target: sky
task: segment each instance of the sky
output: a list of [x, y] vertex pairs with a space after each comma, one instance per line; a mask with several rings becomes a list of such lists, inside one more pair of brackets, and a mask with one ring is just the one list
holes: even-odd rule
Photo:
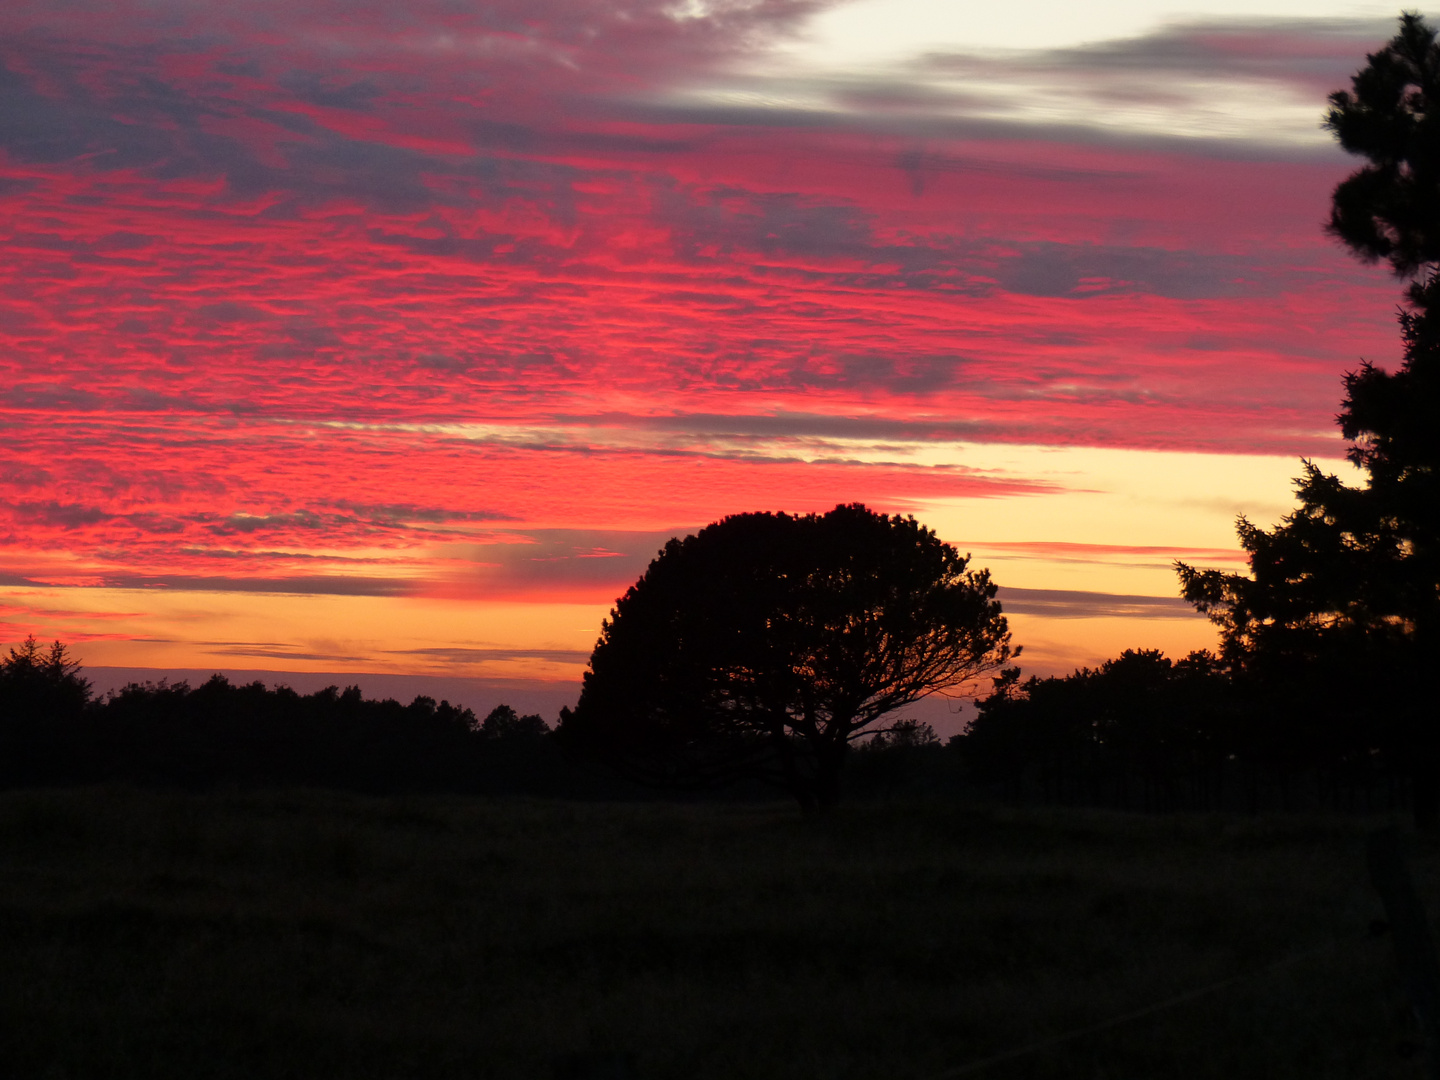
[[1281, 0], [994, 4], [960, 0], [230, 0], [8, 0], [0, 12], [0, 425], [0, 642], [61, 638], [103, 686], [108, 679], [257, 672], [303, 687], [350, 680], [376, 692], [439, 686], [481, 709], [503, 697], [549, 710], [574, 697], [602, 618], [665, 541], [735, 512], [822, 512], [843, 501], [915, 516], [993, 572], [1028, 674], [1057, 674], [1139, 647], [1183, 653], [1215, 644], [1214, 630], [1178, 598], [1173, 561], [1242, 570], [1235, 516], [1270, 526], [1290, 508], [1300, 456], [1344, 472], [1337, 414], [1344, 371], [1398, 360], [1397, 283], [1323, 234], [1331, 188], [1357, 166], [1320, 126], [1325, 101], [1393, 34], [1397, 9], [1374, 3]]

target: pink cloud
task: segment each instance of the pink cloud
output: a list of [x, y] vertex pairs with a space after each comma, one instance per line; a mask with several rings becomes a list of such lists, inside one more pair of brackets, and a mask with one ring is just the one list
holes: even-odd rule
[[[536, 590], [545, 568], [510, 559], [497, 575], [442, 552], [530, 529], [663, 531], [750, 509], [821, 510], [852, 499], [903, 511], [932, 498], [1043, 493], [1043, 484], [907, 463], [903, 448], [953, 439], [1333, 456], [1340, 373], [1361, 360], [1393, 357], [1393, 283], [1350, 263], [1319, 232], [1329, 190], [1347, 166], [1334, 155], [1024, 129], [899, 120], [862, 100], [845, 117], [685, 104], [676, 92], [795, 27], [814, 4], [717, 4], [707, 19], [678, 19], [664, 3], [506, 3], [475, 9], [437, 3], [52, 4], [19, 0], [0, 13], [0, 375], [8, 460], [0, 471], [0, 538], [9, 572], [26, 580], [317, 589], [322, 577], [390, 591]], [[1286, 42], [1285, 78], [1308, 80], [1348, 56], [1353, 39], [1263, 27], [1133, 45], [1130, 61], [1166, 55], [1225, 74], [1250, 71], [1264, 41]], [[553, 570], [556, 590], [613, 590], [618, 578], [580, 574], [572, 551]], [[1093, 78], [1098, 53], [1068, 58], [1079, 79]], [[855, 435], [875, 444], [845, 459], [842, 443]]]

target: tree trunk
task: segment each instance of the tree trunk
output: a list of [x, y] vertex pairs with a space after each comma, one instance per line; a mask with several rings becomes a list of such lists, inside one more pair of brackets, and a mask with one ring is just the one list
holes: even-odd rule
[[849, 742], [841, 741], [837, 743], [822, 742], [815, 747], [815, 776], [814, 781], [815, 801], [820, 811], [827, 811], [839, 801], [841, 775]]
[[816, 808], [816, 800], [813, 781], [803, 774], [796, 759], [795, 751], [784, 727], [780, 727], [772, 731], [785, 785], [797, 801], [803, 814], [813, 813]]

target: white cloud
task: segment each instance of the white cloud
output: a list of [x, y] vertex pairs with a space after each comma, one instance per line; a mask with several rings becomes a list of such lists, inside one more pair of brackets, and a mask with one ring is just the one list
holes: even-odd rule
[[[894, 11], [886, 0], [887, 18], [862, 48], [822, 36], [782, 45], [722, 74], [711, 72], [674, 91], [673, 103], [739, 115], [788, 112], [940, 136], [1019, 127], [1129, 137], [1262, 143], [1273, 148], [1323, 148], [1334, 143], [1320, 125], [1328, 92], [1341, 87], [1393, 30], [1393, 11], [1376, 18], [1377, 4], [1330, 4], [1297, 17], [1300, 5], [1274, 0], [1264, 11], [1235, 15], [1222, 0], [1203, 0], [1193, 5], [1205, 17], [1179, 21], [1155, 5], [1110, 5], [1084, 41], [1074, 33], [1032, 35], [1023, 47], [993, 48], [1004, 35], [995, 26], [966, 36], [963, 27], [940, 25], [934, 34], [917, 31], [934, 0], [902, 0]], [[874, 9], [871, 0], [862, 0], [820, 18], [849, 12], [857, 19]], [[972, 5], [951, 3], [934, 9], [952, 12]]]
[[822, 67], [852, 67], [891, 62], [938, 49], [1025, 50], [1059, 48], [1149, 34], [1171, 24], [1202, 19], [1237, 18], [1335, 18], [1372, 17], [1394, 19], [1399, 12], [1394, 0], [1142, 0], [1031, 0], [1027, 3], [998, 4], [990, 0], [857, 0], [822, 11], [805, 28], [801, 39], [787, 49], [796, 60]]

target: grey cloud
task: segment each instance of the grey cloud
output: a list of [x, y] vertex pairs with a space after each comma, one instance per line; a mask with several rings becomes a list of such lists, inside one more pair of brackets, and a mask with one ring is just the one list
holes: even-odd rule
[[114, 516], [96, 507], [52, 501], [44, 501], [11, 503], [10, 508], [13, 516], [17, 523], [74, 528], [97, 524], [104, 521], [113, 520]]
[[591, 654], [588, 650], [524, 648], [453, 647], [449, 648], [426, 648], [406, 650], [386, 650], [387, 655], [417, 657], [454, 663], [485, 661], [539, 660], [568, 663], [585, 663]]
[[0, 401], [11, 408], [44, 411], [64, 412], [69, 411], [83, 412], [104, 409], [108, 403], [102, 395], [77, 387], [52, 384], [30, 383], [19, 383], [0, 390]]
[[271, 313], [247, 303], [232, 301], [221, 301], [198, 305], [193, 312], [202, 320], [214, 322], [246, 322], [271, 321], [274, 317]]
[[513, 586], [535, 585], [540, 586], [609, 585], [621, 590], [639, 577], [656, 554], [676, 532], [640, 532], [609, 530], [530, 530], [484, 543], [466, 545], [468, 556], [481, 566], [480, 575]]
[[[283, 191], [289, 196], [267, 210], [268, 216], [281, 217], [321, 200], [348, 196], [385, 212], [413, 211], [436, 201], [421, 177], [440, 163], [449, 172], [456, 166], [403, 147], [349, 138], [294, 113], [252, 106], [211, 86], [203, 97], [149, 76], [136, 76], [96, 91], [72, 77], [87, 58], [62, 54], [55, 44], [37, 38], [31, 42], [45, 59], [47, 70], [60, 73], [65, 92], [40, 93], [30, 81], [0, 63], [0, 146], [18, 159], [52, 164], [85, 159], [88, 168], [139, 170], [160, 179], [223, 176], [232, 192], [244, 196]], [[264, 121], [304, 137], [277, 144], [284, 166], [268, 164], [239, 140], [215, 133], [204, 121], [227, 121], [239, 116]], [[149, 52], [132, 51], [123, 58], [147, 66], [155, 59]]]
[[370, 522], [380, 524], [403, 524], [419, 522], [430, 524], [441, 524], [450, 522], [513, 521], [513, 515], [489, 509], [475, 510], [456, 510], [417, 506], [409, 504], [362, 504], [340, 499], [327, 504]]
[[251, 534], [270, 531], [352, 529], [358, 526], [368, 529], [400, 529], [460, 522], [505, 521], [511, 518], [502, 512], [487, 509], [469, 510], [454, 510], [395, 504], [362, 504], [340, 499], [318, 507], [279, 512], [257, 513], [237, 512], [223, 516], [208, 514], [194, 515], [191, 520], [218, 535]]
[[938, 391], [955, 384], [965, 365], [965, 360], [955, 356], [918, 356], [908, 353], [900, 358], [879, 354], [829, 356], [821, 367], [802, 363], [793, 369], [791, 378], [794, 385], [810, 387], [885, 387], [888, 392], [900, 394], [924, 394]]
[[1055, 618], [1122, 617], [1132, 619], [1160, 618], [1167, 619], [1189, 616], [1199, 618], [1193, 607], [1181, 598], [1125, 595], [1082, 591], [1031, 589], [1001, 587], [998, 592], [998, 598], [1006, 612]]
[[[555, 130], [540, 123], [516, 121], [480, 120], [468, 125], [475, 146], [486, 151], [498, 150], [516, 153], [561, 157], [579, 152], [587, 152], [653, 155], [692, 152], [704, 144], [699, 139], [668, 136], [579, 130]], [[587, 110], [567, 110], [572, 116], [577, 111], [602, 112], [593, 105]]]
[[302, 660], [314, 662], [353, 662], [353, 657], [348, 655], [305, 651], [298, 647], [285, 644], [263, 644], [212, 642], [203, 643], [212, 654], [226, 656]]
[[342, 343], [342, 339], [331, 327], [311, 318], [293, 316], [284, 320], [283, 333], [290, 343], [313, 350], [339, 347]]
[[257, 563], [274, 560], [289, 563], [304, 561], [319, 561], [329, 564], [377, 564], [387, 561], [379, 558], [343, 556], [332, 553], [317, 554], [312, 552], [281, 550], [219, 548], [211, 546], [199, 547], [183, 547], [178, 550], [179, 554], [187, 556], [198, 556], [208, 560], [225, 559]]
[[53, 474], [44, 468], [30, 465], [19, 465], [0, 470], [0, 483], [10, 487], [23, 489], [47, 486], [55, 481]]
[[[30, 81], [0, 63], [0, 146], [18, 159], [53, 164], [85, 158], [91, 168], [103, 170], [140, 170], [160, 178], [225, 175], [233, 189], [252, 193], [266, 190], [265, 176], [272, 172], [238, 141], [203, 130], [202, 121], [224, 118], [235, 110], [232, 103], [206, 101], [150, 76], [117, 77], [108, 72], [103, 93], [85, 84], [76, 76], [92, 57], [64, 52], [63, 47], [33, 34], [24, 43], [29, 49], [27, 59], [45, 72], [51, 83], [60, 87], [53, 93], [40, 93]], [[156, 50], [131, 50], [112, 57], [120, 69], [150, 66]]]
[[[477, 155], [426, 153], [388, 142], [349, 137], [298, 111], [280, 106], [254, 87], [229, 81], [263, 79], [270, 46], [245, 40], [246, 5], [240, 5], [230, 33], [207, 30], [205, 40], [188, 41], [174, 28], [144, 46], [86, 42], [82, 33], [19, 33], [8, 44], [25, 50], [27, 71], [41, 71], [42, 80], [0, 63], [0, 146], [18, 159], [54, 163], [84, 160], [87, 168], [140, 170], [160, 179], [223, 176], [233, 194], [286, 193], [265, 214], [282, 218], [320, 200], [349, 196], [383, 212], [410, 212], [443, 200], [425, 182], [430, 173], [480, 178], [485, 199], [499, 201], [511, 192], [533, 188], [543, 195], [552, 216], [565, 217], [571, 170], [513, 155], [558, 157], [573, 153], [669, 154], [695, 149], [695, 140], [666, 135], [566, 129], [552, 121], [557, 112], [614, 112], [599, 102], [616, 69], [616, 47], [639, 47], [639, 69], [662, 69], [679, 55], [664, 43], [683, 41], [703, 53], [728, 52], [734, 35], [786, 26], [815, 5], [808, 0], [770, 0], [758, 4], [718, 5], [705, 20], [671, 19], [668, 3], [649, 1], [551, 12], [527, 4], [467, 10], [464, 28], [448, 4], [406, 5], [405, 34], [430, 24], [447, 34], [505, 35], [514, 47], [555, 38], [594, 54], [584, 69], [550, 58], [535, 66], [545, 49], [490, 52], [477, 64], [443, 73], [482, 88], [509, 71], [532, 83], [541, 121], [504, 116], [469, 121]], [[373, 112], [425, 87], [427, 72], [395, 66], [394, 37], [380, 30], [392, 12], [376, 5], [358, 18], [375, 36], [369, 46], [357, 38], [351, 63], [360, 67], [376, 59], [367, 50], [387, 53], [377, 69], [357, 75], [331, 58], [309, 57], [318, 69], [282, 71], [271, 87], [288, 100], [352, 112]], [[164, 57], [173, 52], [213, 53], [219, 48], [229, 54], [205, 75], [180, 81], [166, 72]], [[273, 139], [264, 156], [240, 140], [216, 132], [236, 120], [257, 121], [293, 138]], [[271, 17], [252, 11], [256, 30], [272, 33]], [[278, 21], [292, 29], [307, 22], [305, 12]], [[626, 64], [624, 81], [631, 86], [636, 64]]]
[[476, 363], [475, 359], [460, 356], [435, 353], [425, 353], [415, 357], [415, 362], [417, 366], [434, 371], [445, 372], [464, 372], [470, 370]]
[[[1272, 290], [1279, 286], [1280, 274], [1246, 257], [1171, 251], [1155, 248], [1060, 244], [1047, 241], [1018, 245], [1018, 254], [998, 259], [994, 267], [998, 281], [1007, 291], [1038, 296], [1059, 296], [1122, 292], [1138, 292], [1180, 299], [1212, 298]], [[1295, 271], [1286, 266], [1285, 284], [1293, 286]]]
[[[1179, 153], [1268, 158], [1276, 156], [1272, 147], [1259, 151], [1254, 147], [1163, 136], [1145, 136], [1090, 126], [955, 115], [947, 111], [899, 115], [861, 111], [782, 109], [760, 104], [662, 103], [626, 103], [616, 106], [630, 120], [660, 124], [692, 124], [723, 128], [847, 133], [864, 136], [884, 135], [921, 143], [932, 140], [957, 143], [1016, 139], [1082, 144], [1139, 144]], [[777, 94], [808, 93], [816, 88], [795, 79], [773, 90]], [[820, 91], [835, 91], [835, 79], [815, 80]], [[1283, 156], [1294, 157], [1297, 152], [1287, 151]], [[1313, 151], [1300, 151], [1304, 155], [1313, 156]]]
[[417, 152], [376, 142], [364, 142], [327, 133], [318, 134], [314, 142], [299, 145], [287, 150], [290, 175], [283, 178], [285, 188], [296, 192], [308, 202], [317, 197], [349, 196], [361, 199], [368, 205], [383, 212], [396, 213], [422, 209], [436, 201], [436, 195], [422, 182], [424, 172], [437, 166], [435, 159]]
[[[449, 258], [458, 258], [477, 263], [490, 263], [498, 261], [520, 262], [524, 257], [535, 254], [536, 246], [533, 242], [517, 244], [517, 238], [504, 233], [492, 233], [477, 237], [444, 236], [438, 237], [424, 237], [372, 228], [369, 232], [370, 239], [378, 243], [385, 244], [413, 253]], [[497, 255], [497, 249], [503, 247], [511, 249], [507, 255]], [[558, 249], [551, 249], [557, 257], [563, 253]]]
[[679, 413], [639, 416], [626, 413], [580, 414], [564, 418], [572, 424], [628, 428], [701, 436], [755, 437], [765, 439], [790, 436], [813, 436], [850, 439], [880, 439], [901, 442], [928, 441], [972, 441], [995, 436], [994, 430], [987, 423], [972, 421], [911, 421], [877, 417], [852, 417], [806, 413], [779, 412], [772, 414], [741, 414]]
[[[792, 195], [761, 195], [729, 189], [700, 192], [667, 191], [660, 204], [682, 255], [703, 263], [709, 250], [757, 252], [762, 255], [853, 259], [875, 269], [814, 272], [815, 276], [871, 288], [903, 284], [910, 289], [938, 289], [952, 295], [982, 296], [998, 289], [1026, 295], [1083, 297], [1128, 292], [1188, 299], [1264, 294], [1293, 287], [1297, 272], [1292, 265], [1271, 265], [1265, 258], [1171, 250], [1156, 247], [1034, 241], [997, 245], [954, 239], [908, 244], [876, 241], [868, 215], [848, 204], [815, 202]], [[942, 374], [932, 363], [926, 375], [906, 374], [921, 382]], [[873, 360], [858, 356], [853, 360], [857, 372]]]
[[162, 589], [178, 591], [231, 592], [277, 594], [364, 596], [403, 596], [414, 592], [417, 583], [406, 579], [371, 577], [349, 577], [337, 575], [309, 575], [263, 578], [171, 574], [151, 576], [135, 575], [119, 575], [105, 578], [106, 587], [132, 589]]
[[328, 79], [310, 72], [296, 71], [280, 78], [280, 83], [301, 100], [317, 106], [357, 112], [371, 112], [382, 93], [381, 88], [373, 81], [366, 79], [349, 82], [333, 79]]
[[0, 572], [0, 586], [33, 587], [44, 587], [48, 583], [20, 575], [6, 572]]
[[[1245, 18], [1201, 20], [1166, 26], [1147, 35], [1031, 54], [1027, 61], [1036, 68], [1062, 68], [1109, 73], [1120, 70], [1215, 77], [1220, 74], [1332, 87], [1354, 71], [1363, 52], [1394, 33], [1394, 19], [1343, 18]], [[933, 54], [924, 61], [931, 66], [975, 63], [974, 59]]]
[[533, 125], [520, 123], [489, 120], [478, 120], [470, 125], [472, 136], [477, 146], [487, 149], [500, 149], [509, 151], [532, 152], [537, 148], [542, 138], [541, 132]]
[[[254, 402], [235, 398], [208, 401], [192, 395], [167, 393], [146, 385], [116, 389], [113, 401], [97, 397], [87, 408], [95, 409], [104, 408], [121, 411], [130, 410], [143, 414], [164, 413], [192, 413], [237, 416], [260, 413], [262, 408]], [[183, 357], [172, 354], [172, 360], [179, 362]], [[45, 407], [37, 404], [35, 408]]]
[[202, 519], [217, 533], [250, 533], [273, 529], [299, 529], [314, 530], [326, 527], [329, 523], [320, 515], [308, 509], [290, 512], [265, 514], [234, 513], [218, 520], [208, 516]]
[[226, 75], [245, 78], [258, 78], [264, 74], [264, 66], [254, 59], [248, 60], [220, 60], [214, 65], [217, 71]]
[[671, 225], [677, 249], [692, 259], [701, 258], [702, 249], [757, 251], [764, 254], [851, 255], [871, 260], [896, 252], [909, 253], [915, 249], [901, 247], [877, 252], [873, 244], [873, 232], [869, 216], [850, 204], [820, 202], [785, 193], [756, 193], [738, 189], [724, 188], [708, 191], [702, 199], [689, 191], [673, 190], [661, 194], [661, 216]]

